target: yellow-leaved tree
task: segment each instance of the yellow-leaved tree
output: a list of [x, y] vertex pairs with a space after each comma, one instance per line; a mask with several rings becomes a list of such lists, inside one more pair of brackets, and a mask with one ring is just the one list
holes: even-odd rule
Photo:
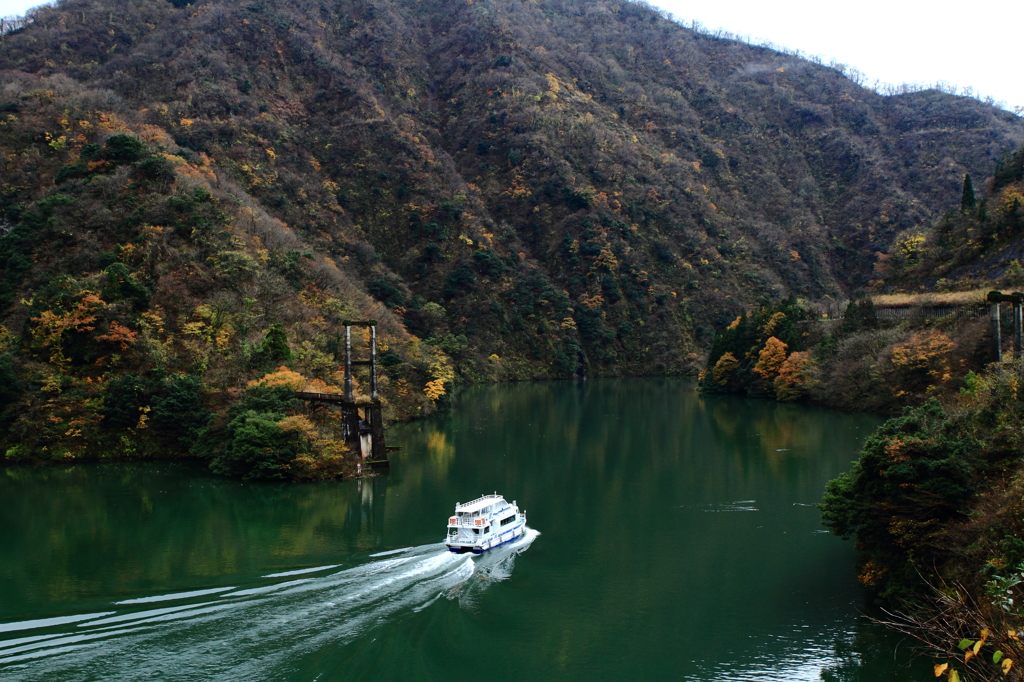
[[719, 359], [712, 370], [712, 377], [720, 386], [725, 387], [729, 385], [734, 379], [739, 368], [739, 363], [735, 356], [730, 352], [725, 352]]
[[758, 360], [753, 369], [754, 373], [759, 376], [767, 382], [773, 382], [787, 357], [788, 345], [776, 337], [772, 335], [767, 341], [764, 348], [759, 353]]
[[925, 392], [936, 386], [949, 382], [952, 378], [952, 354], [957, 345], [945, 334], [936, 330], [928, 330], [915, 333], [909, 340], [894, 347], [891, 353], [890, 360], [895, 371], [894, 384], [902, 387], [899, 394]]
[[437, 352], [434, 357], [434, 359], [429, 365], [429, 373], [432, 379], [425, 384], [424, 392], [431, 401], [435, 401], [446, 394], [446, 384], [454, 380], [454, 370], [447, 356], [443, 353]]
[[280, 386], [286, 386], [294, 390], [299, 391], [303, 390], [309, 381], [306, 377], [299, 373], [289, 369], [285, 366], [281, 366], [274, 371], [265, 375], [259, 379], [248, 382], [248, 386], [261, 386], [265, 387]]

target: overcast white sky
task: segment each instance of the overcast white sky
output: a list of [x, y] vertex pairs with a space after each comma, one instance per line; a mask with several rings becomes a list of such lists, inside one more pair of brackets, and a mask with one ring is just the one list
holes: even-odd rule
[[[826, 62], [835, 59], [863, 72], [869, 81], [878, 80], [894, 84], [946, 82], [1004, 102], [1007, 108], [1024, 107], [1024, 40], [1024, 0], [993, 0], [984, 3], [944, 0], [861, 0], [857, 3], [822, 0], [700, 0], [648, 0], [687, 23], [695, 19], [711, 29], [722, 28], [733, 33], [822, 56]], [[40, 4], [37, 0], [0, 0], [0, 16], [23, 14], [27, 8]]]
[[820, 54], [828, 63], [833, 58], [864, 73], [867, 78], [895, 84], [945, 81], [961, 88], [970, 87], [978, 94], [1003, 101], [1007, 107], [1024, 106], [1024, 0], [997, 0], [981, 3], [944, 0], [861, 0], [857, 2], [838, 2], [826, 0], [727, 0], [723, 1], [649, 0], [687, 23], [695, 19], [711, 29], [719, 28], [753, 38], [756, 43], [765, 40], [809, 54]]

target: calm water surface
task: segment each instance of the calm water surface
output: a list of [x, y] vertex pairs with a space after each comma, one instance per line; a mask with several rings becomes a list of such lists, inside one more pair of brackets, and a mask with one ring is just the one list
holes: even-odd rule
[[[213, 477], [197, 467], [170, 463], [0, 470], [0, 680], [445, 680], [474, 673], [488, 680], [924, 680], [924, 675], [893, 663], [898, 641], [862, 620], [863, 597], [854, 577], [854, 548], [822, 531], [815, 507], [826, 481], [848, 467], [866, 436], [881, 422], [875, 417], [727, 397], [702, 397], [685, 380], [649, 379], [527, 384], [478, 388], [463, 392], [451, 416], [391, 428], [390, 443], [403, 446], [387, 476], [363, 481], [296, 485], [246, 484]], [[453, 505], [496, 490], [525, 507], [532, 533], [499, 554], [477, 557], [449, 555], [440, 543]]]

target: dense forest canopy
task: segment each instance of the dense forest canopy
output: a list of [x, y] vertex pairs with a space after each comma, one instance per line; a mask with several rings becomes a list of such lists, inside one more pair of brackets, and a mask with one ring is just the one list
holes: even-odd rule
[[[160, 396], [171, 376], [196, 377], [198, 402], [215, 411], [238, 400], [238, 390], [282, 366], [331, 386], [339, 322], [348, 313], [383, 320], [389, 357], [383, 390], [395, 417], [430, 411], [456, 377], [471, 380], [696, 372], [714, 335], [753, 301], [836, 296], [865, 283], [894, 235], [932, 222], [960, 197], [965, 172], [983, 178], [1004, 152], [1024, 142], [1022, 119], [974, 100], [928, 91], [885, 97], [857, 85], [833, 69], [770, 50], [692, 32], [641, 3], [573, 0], [439, 2], [435, 0], [186, 2], [158, 0], [67, 0], [34, 10], [29, 24], [0, 38], [0, 146], [4, 153], [0, 211], [6, 235], [0, 241], [6, 371], [24, 387], [88, 381], [77, 401], [95, 400], [102, 416], [114, 378], [146, 375], [145, 396]], [[30, 390], [9, 399], [8, 419], [56, 408]], [[100, 431], [117, 420], [95, 420]]]
[[[600, 2], [278, 2], [187, 4], [134, 0], [127, 2], [63, 2], [37, 11], [32, 26], [4, 39], [0, 67], [47, 76], [59, 74], [114, 93], [147, 124], [161, 127], [182, 147], [205, 154], [274, 215], [312, 238], [319, 253], [357, 261], [363, 281], [375, 297], [403, 313], [422, 337], [434, 335], [420, 312], [426, 300], [443, 306], [472, 347], [525, 359], [536, 373], [555, 360], [572, 365], [577, 355], [560, 350], [578, 345], [601, 371], [687, 370], [712, 333], [743, 301], [792, 293], [816, 298], [862, 282], [894, 232], [931, 221], [950, 204], [966, 171], [983, 177], [1002, 152], [1024, 140], [1024, 127], [1015, 116], [968, 99], [929, 92], [882, 98], [831, 69], [750, 45], [695, 34], [641, 4]], [[5, 194], [5, 204], [27, 199]]]

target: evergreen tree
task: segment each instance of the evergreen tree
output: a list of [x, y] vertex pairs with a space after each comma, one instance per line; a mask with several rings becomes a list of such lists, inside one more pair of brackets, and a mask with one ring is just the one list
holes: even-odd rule
[[850, 301], [844, 314], [841, 330], [845, 334], [850, 334], [869, 329], [874, 329], [878, 327], [877, 318], [872, 299], [867, 296], [861, 295], [859, 299]]
[[961, 212], [965, 214], [971, 212], [974, 208], [976, 202], [971, 178], [969, 174], [965, 174], [963, 182], [963, 186], [961, 204]]
[[291, 359], [291, 352], [287, 340], [286, 334], [281, 323], [274, 323], [270, 327], [260, 349], [259, 355], [261, 360], [274, 362], [277, 361], [287, 361]]

